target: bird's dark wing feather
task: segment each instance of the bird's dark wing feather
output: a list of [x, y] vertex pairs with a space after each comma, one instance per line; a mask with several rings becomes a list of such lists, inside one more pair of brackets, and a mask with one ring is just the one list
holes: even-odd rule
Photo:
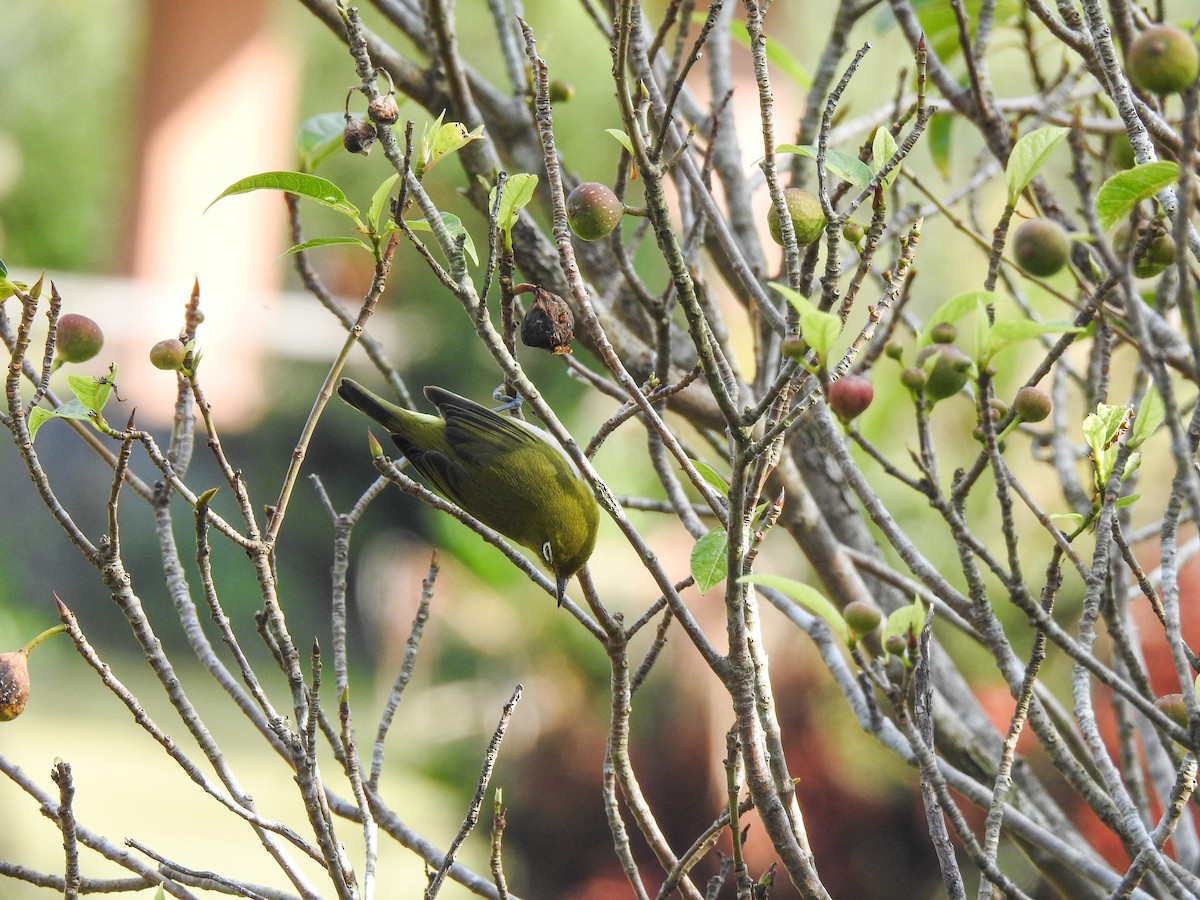
[[468, 465], [488, 462], [496, 457], [541, 441], [535, 434], [508, 418], [497, 414], [479, 404], [440, 388], [430, 387], [426, 389], [426, 396], [435, 404], [446, 423], [445, 438], [453, 453]]

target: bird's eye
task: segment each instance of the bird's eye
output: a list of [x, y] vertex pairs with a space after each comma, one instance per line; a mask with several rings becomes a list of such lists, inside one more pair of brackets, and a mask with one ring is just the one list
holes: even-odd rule
[[548, 541], [542, 544], [541, 552], [545, 562], [549, 564], [553, 562], [553, 553], [551, 541]]

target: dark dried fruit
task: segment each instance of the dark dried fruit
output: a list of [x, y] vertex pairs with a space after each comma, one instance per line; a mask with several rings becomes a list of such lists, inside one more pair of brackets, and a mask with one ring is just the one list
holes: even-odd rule
[[24, 649], [13, 652], [0, 654], [0, 722], [11, 721], [23, 712], [27, 704], [30, 691], [30, 682], [27, 663], [27, 653]]
[[23, 712], [28, 702], [31, 684], [28, 668], [28, 657], [31, 651], [46, 638], [64, 631], [64, 625], [58, 625], [44, 631], [19, 650], [8, 653], [0, 653], [0, 722], [11, 721]]
[[1017, 228], [1013, 238], [1013, 256], [1023, 271], [1037, 277], [1049, 277], [1061, 270], [1069, 260], [1071, 244], [1067, 231], [1055, 221], [1047, 219], [1032, 219], [1024, 222]]
[[377, 125], [392, 125], [399, 119], [399, 107], [394, 95], [390, 93], [378, 97], [368, 105], [368, 118]]
[[96, 356], [102, 348], [104, 341], [103, 333], [97, 323], [89, 317], [77, 314], [65, 314], [59, 320], [57, 326], [56, 353], [61, 362], [78, 363], [86, 361]]
[[[809, 192], [798, 188], [789, 188], [783, 191], [785, 203], [789, 213], [798, 246], [805, 247], [819, 238], [826, 225], [826, 220], [819, 199]], [[768, 230], [775, 243], [782, 246], [783, 242], [780, 220], [773, 203], [767, 215]]]
[[1034, 386], [1025, 386], [1018, 391], [1014, 399], [1013, 408], [1016, 415], [1025, 422], [1040, 422], [1049, 416], [1052, 410], [1052, 401], [1048, 392], [1041, 388]]
[[594, 241], [606, 237], [618, 226], [624, 213], [624, 205], [611, 189], [605, 185], [593, 182], [584, 182], [575, 187], [566, 198], [566, 213], [570, 227], [577, 236], [586, 241]]
[[186, 356], [186, 348], [183, 342], [176, 338], [160, 341], [153, 346], [149, 353], [149, 359], [153, 366], [161, 370], [180, 370]]
[[354, 153], [369, 154], [370, 148], [377, 136], [374, 126], [369, 122], [365, 120], [347, 116], [343, 132], [343, 146], [349, 152]]
[[566, 355], [571, 353], [570, 343], [573, 338], [573, 316], [567, 303], [559, 296], [540, 287], [533, 287], [534, 299], [521, 324], [521, 339], [526, 346], [547, 350], [557, 355]]
[[858, 374], [848, 374], [842, 376], [831, 384], [828, 391], [829, 406], [842, 422], [850, 422], [869, 407], [873, 399], [874, 389], [870, 380]]
[[1133, 83], [1144, 90], [1161, 95], [1180, 93], [1192, 85], [1200, 74], [1200, 49], [1188, 34], [1169, 25], [1159, 24], [1143, 30], [1130, 44], [1127, 55], [1127, 71]]

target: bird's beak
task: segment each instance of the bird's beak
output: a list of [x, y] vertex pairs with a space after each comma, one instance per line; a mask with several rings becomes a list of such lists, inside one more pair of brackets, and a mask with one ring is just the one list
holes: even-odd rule
[[557, 605], [561, 607], [565, 594], [567, 583], [569, 579], [569, 576], [558, 575], [556, 578], [556, 591]]

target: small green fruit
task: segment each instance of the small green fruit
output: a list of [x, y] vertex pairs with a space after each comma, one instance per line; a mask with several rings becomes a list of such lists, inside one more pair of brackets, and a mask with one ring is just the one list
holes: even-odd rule
[[858, 640], [871, 633], [878, 628], [882, 620], [882, 614], [879, 608], [869, 601], [857, 600], [847, 604], [843, 610], [842, 615], [854, 640]]
[[[826, 225], [826, 220], [818, 198], [807, 191], [797, 188], [788, 188], [783, 191], [784, 198], [790, 217], [798, 246], [807, 246], [819, 238]], [[782, 246], [783, 242], [780, 220], [773, 203], [767, 215], [768, 230], [775, 243]]]
[[1113, 137], [1109, 146], [1108, 159], [1114, 170], [1121, 171], [1133, 168], [1136, 164], [1136, 158], [1132, 147], [1126, 135], [1120, 134]]
[[592, 241], [602, 239], [611, 233], [620, 222], [624, 212], [624, 206], [612, 190], [603, 184], [592, 182], [584, 182], [575, 187], [566, 198], [566, 211], [569, 225], [574, 233], [583, 240]]
[[933, 343], [944, 344], [948, 344], [952, 343], [957, 339], [958, 333], [956, 326], [950, 322], [939, 322], [930, 329], [930, 339]]
[[925, 394], [931, 400], [936, 402], [958, 393], [966, 384], [970, 376], [973, 366], [972, 360], [956, 347], [950, 344], [929, 344], [917, 355], [917, 363], [927, 376]]
[[1039, 422], [1047, 418], [1052, 410], [1052, 401], [1048, 392], [1041, 388], [1034, 386], [1024, 386], [1017, 393], [1014, 399], [1013, 408], [1017, 416], [1024, 421], [1032, 423]]
[[1186, 703], [1181, 692], [1160, 696], [1154, 701], [1154, 706], [1179, 725], [1186, 728], [1188, 724]]
[[887, 342], [884, 347], [884, 355], [891, 359], [898, 361], [902, 358], [904, 351], [904, 345], [900, 340], [892, 339]]
[[890, 654], [896, 656], [900, 656], [904, 654], [907, 649], [908, 643], [904, 636], [896, 634], [892, 634], [887, 637], [884, 643], [884, 649]]
[[1134, 274], [1139, 278], [1150, 278], [1158, 275], [1175, 262], [1176, 246], [1172, 236], [1163, 234], [1152, 239], [1144, 254], [1135, 261], [1134, 268]]
[[797, 361], [803, 360], [810, 349], [806, 341], [799, 337], [788, 337], [783, 340], [781, 346], [781, 351], [783, 356], [789, 359]]
[[829, 406], [842, 422], [850, 422], [869, 407], [873, 399], [874, 391], [872, 383], [865, 377], [855, 374], [848, 374], [842, 376], [831, 384], [828, 391]]
[[842, 231], [843, 238], [849, 242], [856, 245], [862, 240], [865, 235], [865, 230], [864, 226], [857, 222], [849, 221], [844, 224]]
[[1056, 222], [1048, 219], [1032, 219], [1024, 222], [1017, 228], [1013, 238], [1013, 252], [1016, 262], [1026, 273], [1038, 277], [1049, 277], [1060, 271], [1068, 262], [1071, 246], [1070, 239], [1065, 229]]
[[548, 88], [548, 97], [551, 103], [561, 103], [570, 102], [575, 95], [575, 89], [570, 83], [562, 80], [555, 79], [550, 81]]
[[186, 356], [186, 348], [182, 341], [173, 338], [160, 341], [153, 346], [149, 353], [149, 359], [153, 366], [161, 370], [180, 370]]
[[1192, 85], [1200, 74], [1200, 49], [1188, 34], [1169, 25], [1159, 24], [1145, 29], [1130, 44], [1127, 55], [1127, 71], [1133, 83], [1144, 90], [1161, 95], [1180, 93]]
[[96, 322], [90, 318], [79, 314], [67, 314], [61, 316], [57, 324], [56, 352], [59, 359], [68, 363], [81, 363], [95, 357], [103, 347], [104, 339], [102, 331]]
[[928, 381], [928, 377], [925, 371], [921, 368], [915, 366], [903, 369], [900, 374], [900, 380], [902, 385], [909, 390], [913, 392], [924, 389]]

